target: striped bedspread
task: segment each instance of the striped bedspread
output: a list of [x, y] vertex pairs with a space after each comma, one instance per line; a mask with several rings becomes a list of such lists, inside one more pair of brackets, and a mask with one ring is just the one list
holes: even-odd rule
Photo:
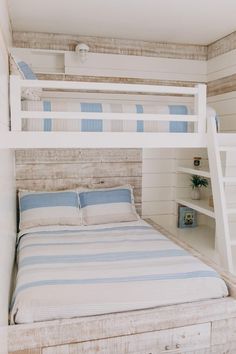
[[18, 239], [18, 272], [16, 286], [12, 301], [11, 318], [11, 323], [29, 323], [33, 322], [126, 311], [207, 299], [224, 297], [228, 295], [227, 287], [224, 282], [215, 271], [165, 237], [143, 221], [114, 224], [74, 227], [65, 230], [62, 226], [32, 229], [25, 233], [20, 233]]
[[[22, 101], [22, 109], [28, 111], [43, 111], [48, 112], [48, 118], [42, 119], [23, 119], [22, 128], [26, 131], [72, 131], [101, 132], [105, 131], [122, 132], [193, 132], [193, 123], [189, 123], [185, 121], [171, 121], [142, 121], [142, 113], [165, 114], [180, 114], [184, 115], [191, 114], [190, 108], [184, 105], [169, 105], [141, 104], [130, 104], [95, 102], [82, 102], [77, 99], [69, 99], [65, 100], [53, 99], [45, 99], [41, 101]], [[75, 112], [75, 118], [76, 118], [76, 112], [111, 113], [123, 113], [125, 118], [125, 113], [136, 113], [141, 117], [136, 120], [118, 120], [86, 119], [50, 119], [50, 111]]]

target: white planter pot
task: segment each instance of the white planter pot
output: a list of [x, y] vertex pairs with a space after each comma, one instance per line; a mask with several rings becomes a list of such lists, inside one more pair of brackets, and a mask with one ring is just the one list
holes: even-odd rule
[[201, 197], [200, 192], [200, 188], [196, 187], [197, 188], [193, 188], [191, 192], [191, 199], [194, 200], [200, 200]]

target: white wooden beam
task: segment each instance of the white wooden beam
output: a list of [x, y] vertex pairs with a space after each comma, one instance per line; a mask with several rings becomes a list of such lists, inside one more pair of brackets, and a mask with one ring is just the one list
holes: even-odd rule
[[50, 89], [81, 90], [86, 90], [92, 91], [96, 90], [103, 91], [132, 92], [147, 93], [174, 94], [196, 95], [198, 91], [198, 87], [190, 87], [168, 86], [147, 85], [129, 84], [108, 83], [86, 82], [64, 81], [36, 80], [21, 80], [21, 87], [28, 87], [33, 88], [38, 87]]
[[206, 134], [190, 133], [134, 133], [122, 132], [118, 133], [114, 132], [7, 132], [5, 133], [0, 133], [0, 148], [10, 148], [14, 149], [27, 148], [108, 148], [172, 148], [206, 147]]
[[198, 116], [194, 115], [185, 115], [163, 114], [150, 114], [128, 113], [112, 113], [106, 112], [108, 113], [92, 112], [62, 112], [52, 111], [48, 112], [40, 111], [20, 111], [21, 118], [36, 119], [42, 119], [46, 118], [55, 119], [89, 119], [100, 120], [98, 119], [107, 120], [133, 120], [138, 121], [136, 120], [155, 121], [182, 121], [193, 122], [198, 121]]
[[23, 80], [20, 79], [19, 76], [12, 76], [14, 75], [10, 76], [10, 100], [11, 120], [11, 130], [14, 131], [21, 131], [21, 84]]

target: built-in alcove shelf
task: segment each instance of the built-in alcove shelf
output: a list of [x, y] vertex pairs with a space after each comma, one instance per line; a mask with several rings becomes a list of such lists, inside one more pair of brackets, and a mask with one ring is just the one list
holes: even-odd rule
[[[181, 204], [193, 209], [201, 213], [210, 217], [215, 218], [214, 210], [213, 207], [210, 207], [207, 199], [195, 200], [190, 199], [192, 198], [179, 198], [175, 201], [179, 204]], [[202, 176], [200, 177], [210, 178], [210, 172], [206, 170], [197, 169], [185, 167], [178, 167], [177, 171], [181, 173], [186, 173], [188, 174]]]
[[215, 218], [214, 209], [208, 205], [208, 200], [204, 199], [198, 200], [193, 200], [189, 198], [180, 199], [180, 198], [175, 201], [179, 204], [181, 204], [193, 209], [201, 213], [210, 217]]
[[210, 172], [206, 170], [197, 169], [185, 167], [178, 167], [178, 170], [177, 171], [181, 173], [185, 173], [195, 175], [201, 176], [206, 178], [210, 178]]

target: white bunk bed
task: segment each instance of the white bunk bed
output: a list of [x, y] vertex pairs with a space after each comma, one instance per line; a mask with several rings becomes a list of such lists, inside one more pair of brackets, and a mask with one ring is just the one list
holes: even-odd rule
[[[127, 84], [55, 81], [39, 80], [25, 80], [21, 79], [17, 76], [11, 76], [10, 92], [11, 108], [11, 132], [3, 134], [0, 144], [1, 148], [28, 148], [26, 147], [43, 148], [71, 148], [75, 147], [80, 148], [117, 148], [121, 147], [121, 140], [123, 148], [130, 148], [139, 147], [146, 148], [169, 147], [206, 147], [206, 87], [203, 83], [192, 87], [183, 87]], [[193, 107], [194, 113], [186, 115], [176, 114], [162, 114], [116, 113], [73, 112], [67, 111], [68, 112], [55, 111], [51, 113], [38, 111], [22, 110], [21, 103], [21, 90], [24, 88], [40, 88], [44, 90], [90, 91], [110, 92], [130, 94], [141, 93], [141, 94], [170, 95], [183, 95], [193, 98]], [[129, 132], [125, 131], [121, 132], [61, 132], [57, 131], [47, 132], [22, 132], [22, 118], [39, 119], [47, 118], [49, 115], [51, 119], [74, 119], [78, 120], [81, 117], [85, 119], [135, 121], [139, 120], [152, 122], [165, 121], [171, 121], [193, 123], [194, 127], [193, 132], [179, 133], [159, 132]]]
[[[213, 113], [209, 118], [210, 132], [206, 133], [207, 117], [206, 94], [206, 86], [202, 84], [191, 87], [182, 87], [75, 82], [30, 80], [22, 80], [12, 75], [10, 91], [11, 111], [11, 131], [3, 134], [0, 141], [0, 147], [13, 149], [42, 148], [159, 148], [167, 147], [174, 148], [207, 147], [210, 140], [211, 161], [210, 169], [219, 166], [219, 156], [214, 154], [216, 147], [215, 117]], [[69, 319], [63, 319], [27, 324], [10, 325], [8, 330], [9, 336], [8, 347], [11, 354], [62, 354], [76, 353], [123, 354], [133, 353], [138, 354], [153, 353], [219, 353], [230, 348], [234, 353], [234, 349], [227, 340], [234, 332], [236, 313], [236, 285], [234, 277], [197, 253], [185, 244], [179, 242], [180, 246], [189, 251], [218, 271], [228, 286], [230, 296], [223, 298], [138, 310]], [[21, 89], [34, 87], [48, 90], [91, 91], [136, 93], [144, 93], [172, 95], [183, 95], [193, 97], [194, 115], [150, 114], [122, 113], [60, 112], [22, 111], [21, 100]], [[22, 131], [22, 119], [48, 119], [54, 119], [87, 119], [114, 120], [171, 121], [183, 121], [193, 125], [193, 129], [189, 132], [121, 132], [109, 132], [29, 131]], [[230, 270], [232, 258], [229, 254], [228, 235], [225, 231], [227, 220], [222, 223], [222, 212], [225, 217], [224, 202], [222, 192], [218, 193], [217, 188], [222, 177], [218, 169], [212, 184], [218, 201], [215, 205], [216, 220], [219, 219], [219, 229], [222, 234], [221, 242], [224, 265]], [[149, 221], [153, 226], [165, 235], [166, 231]], [[224, 326], [225, 338], [222, 342], [221, 331]], [[174, 237], [174, 242], [178, 243]]]

